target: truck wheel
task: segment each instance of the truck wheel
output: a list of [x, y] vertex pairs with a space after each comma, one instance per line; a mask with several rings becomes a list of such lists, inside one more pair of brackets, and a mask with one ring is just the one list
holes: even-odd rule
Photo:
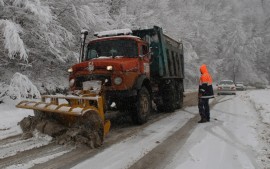
[[179, 109], [183, 107], [183, 92], [181, 91], [179, 91], [177, 96], [176, 99], [177, 97], [176, 104], [176, 109]]
[[132, 117], [133, 121], [137, 124], [142, 124], [147, 122], [148, 121], [148, 117], [151, 111], [151, 104], [150, 95], [148, 91], [145, 87], [142, 87], [139, 91], [137, 97], [136, 106], [135, 110], [132, 115]]
[[173, 112], [176, 108], [177, 104], [176, 106], [176, 97], [177, 93], [175, 89], [174, 83], [172, 81], [170, 84], [166, 86], [166, 87], [163, 91], [162, 97], [163, 103], [161, 110], [165, 111], [166, 112]]
[[176, 92], [176, 109], [179, 109], [183, 107], [183, 84], [182, 84], [178, 82], [177, 81], [175, 86]]

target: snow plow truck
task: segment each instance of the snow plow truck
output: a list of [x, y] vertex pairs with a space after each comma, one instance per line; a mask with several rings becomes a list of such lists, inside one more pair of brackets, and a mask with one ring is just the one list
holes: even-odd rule
[[[88, 30], [81, 30], [81, 55], [79, 63], [74, 65], [68, 69], [70, 90], [73, 94], [69, 96], [42, 96], [42, 102], [37, 102], [23, 101], [16, 106], [22, 108], [33, 109], [36, 116], [43, 114], [49, 114], [53, 117], [68, 125], [75, 123], [78, 118], [83, 119], [84, 125], [91, 123], [100, 130], [102, 137], [108, 133], [110, 126], [110, 122], [105, 115], [116, 111], [124, 112], [131, 116], [133, 121], [137, 124], [141, 124], [146, 123], [154, 102], [156, 109], [162, 112], [171, 112], [183, 106], [183, 97], [184, 87], [183, 83], [184, 77], [184, 58], [183, 45], [181, 41], [177, 41], [164, 34], [161, 27], [155, 26], [153, 28], [136, 30], [124, 29], [106, 31], [95, 33], [96, 38], [87, 43], [85, 43]], [[66, 100], [63, 104], [61, 100]]]

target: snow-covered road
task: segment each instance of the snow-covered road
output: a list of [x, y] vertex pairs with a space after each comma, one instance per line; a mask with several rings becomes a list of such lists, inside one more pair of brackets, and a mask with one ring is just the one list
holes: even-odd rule
[[[238, 92], [236, 96], [217, 96], [213, 103], [211, 110], [211, 122], [198, 125], [198, 111], [197, 107], [188, 107], [170, 114], [159, 120], [151, 121], [147, 124], [140, 127], [122, 129], [117, 133], [129, 135], [117, 142], [110, 141], [110, 135], [106, 138], [104, 148], [98, 151], [81, 152], [81, 154], [85, 154], [84, 158], [74, 160], [69, 167], [77, 169], [92, 168], [106, 169], [126, 169], [124, 168], [137, 169], [141, 168], [154, 169], [214, 169], [218, 168], [231, 169], [270, 169], [270, 133], [269, 129], [270, 99], [270, 90], [255, 90], [249, 91]], [[44, 163], [45, 169], [48, 163], [54, 158], [60, 157], [72, 150], [74, 147], [59, 149], [60, 147], [51, 142], [46, 137], [37, 135], [36, 137], [23, 142], [31, 143], [31, 147], [26, 143], [24, 148], [22, 143], [19, 150], [15, 150], [8, 146], [14, 144], [12, 140], [16, 140], [16, 145], [22, 141], [18, 140], [17, 136], [11, 137], [9, 136], [21, 134], [20, 129], [16, 126], [17, 122], [32, 112], [16, 109], [12, 103], [0, 104], [0, 141], [0, 166], [5, 166], [10, 169], [19, 168], [29, 168], [34, 166], [39, 169], [39, 164]], [[39, 153], [36, 160], [32, 155], [30, 159], [12, 164], [12, 156], [20, 151], [29, 151], [36, 146], [36, 148], [33, 152]], [[44, 156], [40, 150], [47, 152]], [[40, 147], [42, 145], [46, 145], [44, 148]], [[52, 153], [48, 153], [51, 148]], [[87, 155], [90, 153], [94, 155]]]
[[[166, 119], [158, 121], [142, 131], [139, 135], [129, 138], [107, 149], [88, 160], [75, 166], [76, 169], [86, 168], [88, 166], [93, 166], [93, 168], [108, 168], [112, 169], [127, 168], [143, 168], [190, 169], [215, 169], [220, 168], [229, 169], [247, 169], [270, 168], [269, 151], [270, 146], [262, 138], [266, 136], [270, 137], [269, 133], [260, 134], [270, 125], [261, 123], [262, 115], [256, 109], [253, 103], [260, 101], [261, 104], [260, 109], [266, 108], [266, 105], [270, 99], [270, 91], [262, 91], [237, 92], [237, 96], [219, 96], [220, 101], [211, 109], [211, 122], [202, 124], [195, 124], [194, 129], [182, 147], [179, 147], [181, 140], [176, 140], [172, 141], [173, 137], [168, 136], [173, 135], [189, 120], [186, 120], [183, 124], [183, 120], [194, 116], [198, 111], [196, 107], [190, 107], [183, 111], [183, 110], [176, 112]], [[166, 151], [166, 146], [169, 150], [172, 145], [158, 146], [164, 142], [168, 142], [173, 145], [176, 150]], [[164, 158], [157, 158], [157, 153], [161, 153]], [[260, 92], [260, 97], [256, 94]], [[155, 150], [160, 148], [162, 151]]]
[[259, 144], [260, 137], [257, 133], [257, 126], [259, 122], [258, 115], [253, 106], [248, 102], [250, 101], [241, 94], [237, 96], [225, 96], [211, 111], [212, 118], [210, 123], [199, 124], [194, 131], [183, 147], [174, 157], [171, 162], [165, 169], [184, 169], [188, 168], [197, 169], [229, 169], [254, 169], [261, 168], [256, 158], [259, 154], [261, 148]]

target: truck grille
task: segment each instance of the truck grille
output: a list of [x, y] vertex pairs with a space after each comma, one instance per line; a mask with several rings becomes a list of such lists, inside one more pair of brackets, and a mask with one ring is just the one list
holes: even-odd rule
[[85, 76], [80, 76], [76, 77], [75, 84], [77, 89], [82, 89], [82, 86], [83, 82], [87, 81], [96, 80], [101, 80], [102, 82], [102, 84], [104, 84], [106, 79], [107, 79], [107, 84], [106, 82], [105, 86], [111, 86], [111, 78], [110, 76], [102, 75], [87, 75]]

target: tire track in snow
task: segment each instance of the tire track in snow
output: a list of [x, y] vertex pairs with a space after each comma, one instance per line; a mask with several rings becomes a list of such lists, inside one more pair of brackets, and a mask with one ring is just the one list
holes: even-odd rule
[[[254, 151], [250, 145], [244, 145], [235, 134], [224, 126], [224, 121], [220, 120], [216, 121], [218, 122], [212, 123], [206, 127], [205, 128], [209, 133], [216, 137], [225, 142], [229, 145], [240, 151], [245, 154], [248, 158], [249, 160], [255, 168], [259, 168], [259, 167], [255, 159], [256, 159], [253, 152]], [[250, 116], [250, 117], [245, 114], [233, 113], [229, 111], [223, 111], [214, 109], [216, 110], [214, 111], [222, 112], [220, 113], [228, 115], [233, 118], [236, 119], [240, 117], [242, 117], [240, 119], [244, 117], [247, 119], [255, 118]], [[234, 97], [226, 100], [225, 101], [231, 100], [229, 101], [233, 102], [230, 104], [233, 106], [233, 110], [238, 110], [236, 104], [240, 101], [236, 102], [232, 100], [237, 99], [237, 97]], [[228, 138], [225, 137], [221, 134], [215, 131], [215, 128], [217, 127], [223, 131], [226, 135]], [[243, 102], [247, 102], [240, 99], [238, 100], [242, 100]]]
[[[205, 128], [209, 133], [218, 138], [222, 140], [231, 146], [238, 150], [239, 150], [247, 156], [252, 163], [255, 168], [259, 168], [255, 159], [256, 159], [256, 157], [252, 155], [254, 150], [250, 147], [252, 146], [246, 145], [242, 145], [244, 144], [240, 142], [236, 136], [231, 133], [231, 131], [230, 131], [223, 126], [223, 122], [219, 120], [218, 123], [214, 123], [209, 126], [205, 127]], [[229, 138], [224, 137], [212, 129], [216, 127], [219, 127], [222, 131], [226, 133], [226, 134]]]
[[10, 166], [12, 166], [12, 168], [16, 168], [17, 165], [19, 168], [32, 161], [36, 161], [34, 162], [31, 163], [33, 164], [28, 164], [29, 167], [34, 166], [38, 159], [44, 158], [43, 161], [43, 162], [48, 160], [46, 160], [47, 155], [49, 159], [49, 156], [60, 156], [57, 154], [62, 154], [72, 150], [73, 149], [72, 146], [62, 146], [57, 144], [53, 142], [52, 142], [48, 144], [40, 147], [36, 147], [32, 149], [27, 150], [20, 152], [19, 152], [12, 156], [9, 156], [0, 160], [0, 168], [7, 168]]
[[1, 139], [0, 142], [0, 147], [7, 144], [18, 141], [20, 140], [22, 135], [20, 134], [12, 136], [11, 136], [4, 139]]
[[[192, 118], [186, 122], [186, 124], [169, 137], [159, 145], [156, 147], [142, 158], [129, 167], [129, 169], [146, 169], [144, 168], [151, 169], [163, 169], [170, 161], [173, 157], [176, 152], [184, 145], [194, 129], [195, 129], [197, 125], [197, 121], [199, 118], [199, 113]], [[216, 97], [210, 104], [210, 108], [219, 103], [224, 97]], [[182, 110], [187, 112], [189, 111], [184, 110]], [[190, 113], [195, 114], [192, 112], [188, 112]]]
[[[0, 160], [10, 156], [12, 156], [20, 152], [32, 149], [36, 147], [40, 147], [49, 144], [51, 140], [51, 138], [47, 137], [39, 137], [36, 136], [26, 140], [20, 140], [22, 139], [17, 140], [17, 137], [14, 138], [14, 142], [8, 142], [5, 144], [0, 146], [1, 151], [0, 152]], [[10, 141], [13, 139], [9, 140]]]

